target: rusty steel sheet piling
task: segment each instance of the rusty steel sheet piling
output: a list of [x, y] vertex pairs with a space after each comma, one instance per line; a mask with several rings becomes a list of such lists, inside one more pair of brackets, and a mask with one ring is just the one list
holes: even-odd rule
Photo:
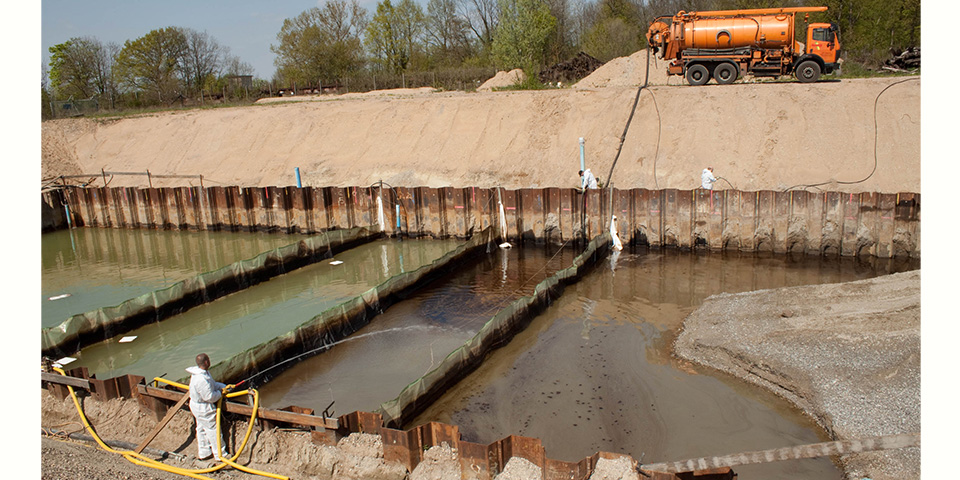
[[[628, 455], [608, 452], [598, 452], [577, 462], [560, 461], [549, 459], [540, 439], [515, 435], [511, 435], [489, 444], [476, 443], [463, 440], [458, 426], [435, 422], [430, 422], [405, 430], [385, 428], [381, 414], [356, 411], [334, 418], [317, 415], [311, 409], [295, 406], [289, 406], [281, 409], [258, 408], [257, 415], [265, 428], [294, 428], [310, 432], [310, 442], [333, 447], [342, 438], [354, 433], [377, 435], [382, 439], [384, 461], [403, 465], [411, 473], [423, 459], [427, 450], [435, 446], [448, 446], [456, 452], [463, 478], [486, 480], [495, 478], [512, 458], [522, 458], [539, 467], [543, 480], [587, 479], [593, 474], [600, 459], [616, 460], [625, 459], [636, 468], [643, 468], [642, 477], [657, 480], [681, 480], [692, 478], [703, 480], [722, 480], [735, 479], [737, 475], [728, 468], [684, 471], [676, 468], [659, 471], [645, 468]], [[148, 384], [142, 376], [126, 375], [103, 380], [92, 378], [84, 367], [66, 371], [66, 375], [42, 374], [42, 385], [52, 394], [61, 400], [70, 395], [66, 385], [87, 390], [93, 399], [100, 403], [119, 398], [137, 400], [140, 410], [160, 422], [167, 416], [171, 408], [185, 408], [182, 402], [183, 391], [172, 387], [162, 387]], [[224, 401], [223, 411], [245, 417], [254, 413], [251, 406], [235, 401]]]
[[572, 241], [582, 243], [608, 230], [611, 215], [616, 215], [621, 240], [626, 244], [719, 251], [798, 253], [833, 256], [920, 257], [920, 193], [847, 193], [839, 192], [646, 189], [578, 190], [570, 188], [540, 188], [509, 190], [496, 187], [389, 187], [376, 184], [368, 187], [253, 187], [103, 188], [62, 187], [42, 192], [44, 230], [68, 227], [65, 212], [69, 212], [72, 226], [198, 230], [255, 231], [309, 234], [378, 223], [377, 198], [382, 198], [385, 233], [392, 235], [468, 238], [473, 232], [500, 223], [498, 201], [502, 201], [507, 241], [560, 244]]

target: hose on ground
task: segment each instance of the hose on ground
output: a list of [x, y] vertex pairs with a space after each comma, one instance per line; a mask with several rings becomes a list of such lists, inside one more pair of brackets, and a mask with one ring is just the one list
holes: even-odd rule
[[[257, 391], [252, 389], [227, 394], [227, 398], [250, 394], [254, 395], [254, 408], [249, 422], [247, 431], [240, 447], [231, 459], [220, 459], [224, 462], [212, 467], [194, 470], [170, 466], [157, 461], [131, 450], [116, 450], [107, 445], [96, 433], [85, 415], [74, 390], [72, 386], [66, 385], [84, 426], [100, 447], [109, 452], [121, 455], [132, 463], [139, 465], [193, 478], [213, 480], [201, 474], [217, 471], [229, 465], [251, 474], [284, 480], [288, 480], [288, 477], [259, 471], [234, 463], [244, 449], [252, 431], [252, 427], [255, 422], [258, 406], [259, 396]], [[220, 441], [221, 433], [220, 428], [221, 404], [224, 397], [220, 398], [217, 410], [217, 451], [220, 451]], [[155, 381], [165, 383], [189, 391], [189, 386], [156, 377]], [[65, 372], [60, 368], [54, 366], [54, 370], [61, 375], [66, 376]]]
[[865, 182], [876, 172], [878, 165], [878, 131], [877, 108], [878, 102], [883, 93], [893, 86], [910, 81], [920, 80], [919, 76], [902, 80], [889, 84], [878, 93], [875, 99], [873, 110], [874, 130], [874, 163], [873, 168], [869, 174], [862, 179], [853, 181], [828, 181], [812, 184], [800, 184], [792, 186], [783, 190], [784, 192], [799, 188], [805, 189], [818, 187], [834, 183], [841, 185], [851, 185]]

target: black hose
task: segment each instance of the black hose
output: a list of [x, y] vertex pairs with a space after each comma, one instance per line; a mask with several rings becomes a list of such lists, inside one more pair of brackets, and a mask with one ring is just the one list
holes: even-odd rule
[[828, 181], [812, 184], [800, 184], [792, 186], [783, 191], [789, 191], [799, 187], [805, 189], [813, 187], [818, 187], [829, 184], [834, 183], [841, 185], [851, 185], [865, 182], [876, 172], [878, 165], [878, 132], [877, 107], [879, 99], [884, 92], [893, 86], [910, 81], [921, 79], [918, 77], [901, 80], [888, 85], [878, 93], [875, 99], [873, 111], [875, 136], [874, 139], [874, 163], [873, 168], [869, 174], [862, 179], [854, 181]]

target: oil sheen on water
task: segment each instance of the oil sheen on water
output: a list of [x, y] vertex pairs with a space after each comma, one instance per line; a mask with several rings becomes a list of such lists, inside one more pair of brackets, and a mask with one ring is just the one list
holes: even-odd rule
[[[797, 285], [842, 282], [917, 268], [916, 262], [876, 260], [866, 263], [850, 259], [724, 254], [696, 254], [668, 251], [626, 251], [610, 258], [575, 284], [567, 287], [563, 295], [506, 346], [492, 353], [483, 364], [405, 428], [433, 420], [458, 425], [464, 440], [486, 444], [512, 434], [541, 438], [549, 458], [576, 462], [599, 451], [622, 452], [648, 463], [726, 454], [827, 441], [819, 427], [780, 398], [735, 379], [690, 365], [671, 356], [671, 349], [683, 319], [709, 295]], [[839, 479], [842, 475], [829, 459], [823, 458], [736, 467], [742, 478], [785, 479]]]
[[531, 294], [536, 284], [557, 271], [571, 265], [575, 253], [572, 249], [515, 248], [504, 250], [499, 249], [431, 283], [400, 303], [393, 305], [348, 339], [341, 341], [328, 351], [308, 359], [287, 370], [260, 388], [261, 400], [266, 407], [279, 408], [292, 405], [312, 408], [319, 413], [335, 401], [334, 410], [342, 414], [357, 410], [372, 411], [398, 394], [408, 384], [434, 368], [450, 353], [476, 334], [481, 327], [502, 308], [521, 296]]

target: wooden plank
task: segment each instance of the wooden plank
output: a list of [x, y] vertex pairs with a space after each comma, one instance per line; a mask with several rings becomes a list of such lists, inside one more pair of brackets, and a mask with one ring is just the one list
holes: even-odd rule
[[[295, 424], [307, 425], [313, 427], [320, 427], [328, 429], [337, 429], [339, 424], [337, 419], [320, 417], [313, 415], [307, 415], [290, 412], [284, 412], [262, 408], [258, 408], [257, 414], [259, 418]], [[137, 385], [138, 394], [174, 401], [180, 399], [180, 393], [176, 391]], [[253, 407], [229, 401], [223, 403], [227, 412], [250, 416], [253, 412]]]
[[41, 380], [44, 381], [61, 385], [67, 385], [75, 387], [83, 388], [87, 390], [91, 390], [90, 381], [80, 378], [51, 373], [41, 372]]
[[189, 398], [189, 390], [182, 395], [182, 396], [178, 402], [173, 407], [169, 409], [167, 413], [161, 421], [157, 425], [136, 448], [133, 452], [141, 453], [146, 446], [151, 442], [183, 406]]

